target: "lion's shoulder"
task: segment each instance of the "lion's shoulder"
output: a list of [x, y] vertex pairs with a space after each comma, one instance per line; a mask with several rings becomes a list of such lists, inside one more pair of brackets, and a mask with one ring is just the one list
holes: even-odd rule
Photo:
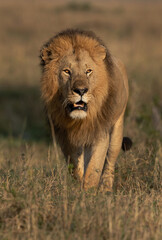
[[120, 59], [113, 56], [112, 58], [114, 66], [114, 70], [115, 69], [120, 72], [120, 73], [122, 77], [121, 76], [123, 83], [124, 81], [124, 85], [126, 90], [127, 97], [128, 99], [129, 90], [128, 83], [128, 79], [125, 65]]

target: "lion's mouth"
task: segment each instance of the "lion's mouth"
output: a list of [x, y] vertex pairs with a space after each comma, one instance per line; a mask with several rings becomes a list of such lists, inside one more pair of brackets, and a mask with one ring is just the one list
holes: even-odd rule
[[85, 102], [81, 101], [75, 103], [74, 104], [72, 103], [68, 104], [68, 106], [67, 106], [69, 111], [71, 112], [75, 110], [81, 110], [86, 112], [87, 110], [87, 104]]

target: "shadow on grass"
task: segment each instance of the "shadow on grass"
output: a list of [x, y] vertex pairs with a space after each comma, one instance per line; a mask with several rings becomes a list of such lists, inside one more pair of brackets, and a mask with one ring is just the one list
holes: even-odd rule
[[44, 141], [48, 142], [50, 140], [50, 136], [44, 110], [43, 108], [43, 104], [41, 101], [40, 95], [39, 88], [35, 87], [23, 86], [15, 86], [13, 87], [0, 87], [0, 137], [4, 138], [11, 137], [17, 138], [29, 141]]

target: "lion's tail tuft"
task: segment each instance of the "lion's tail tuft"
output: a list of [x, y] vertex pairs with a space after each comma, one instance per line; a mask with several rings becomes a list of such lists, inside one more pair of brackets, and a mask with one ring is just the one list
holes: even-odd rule
[[128, 137], [123, 137], [122, 147], [123, 151], [127, 151], [131, 149], [129, 148], [131, 148], [133, 143], [132, 144], [132, 140]]

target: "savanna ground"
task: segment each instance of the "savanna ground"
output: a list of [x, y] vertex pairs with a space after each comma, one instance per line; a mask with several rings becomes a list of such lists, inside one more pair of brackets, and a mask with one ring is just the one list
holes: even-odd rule
[[[127, 2], [121, 1], [116, 2], [104, 1], [97, 2], [93, 1], [85, 3], [81, 2], [49, 1], [4, 1], [0, 0], [0, 7], [0, 239], [4, 240], [11, 239], [49, 239], [86, 239], [90, 240], [99, 239], [105, 240], [110, 239], [162, 239], [161, 188], [160, 172], [162, 161], [162, 122], [161, 118], [162, 112], [162, 50], [161, 46], [162, 38], [162, 3], [155, 1], [131, 1]], [[93, 191], [84, 192], [80, 184], [73, 179], [69, 173], [61, 155], [57, 156], [56, 151], [53, 147], [43, 110], [43, 106], [40, 99], [40, 84], [39, 49], [45, 41], [59, 31], [70, 27], [93, 30], [103, 39], [113, 54], [122, 59], [127, 68], [130, 86], [130, 96], [125, 119], [125, 128], [124, 135], [131, 137], [134, 143], [130, 152], [121, 153], [116, 164], [114, 190], [113, 194], [106, 195], [102, 194], [95, 195]]]

